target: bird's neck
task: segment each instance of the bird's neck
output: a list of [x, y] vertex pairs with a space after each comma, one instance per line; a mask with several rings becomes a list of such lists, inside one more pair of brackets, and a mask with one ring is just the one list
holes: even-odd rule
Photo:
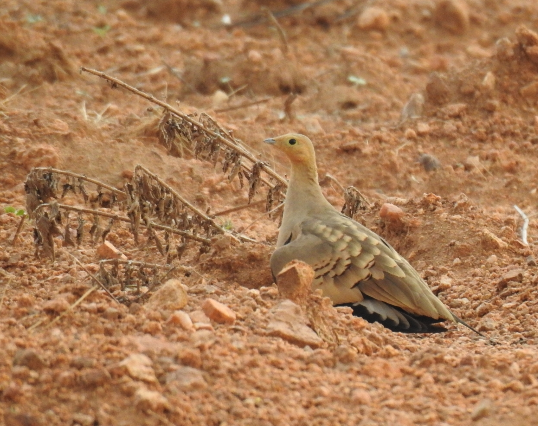
[[292, 165], [291, 177], [286, 197], [287, 205], [293, 205], [300, 209], [313, 209], [330, 206], [329, 202], [325, 199], [318, 182], [318, 175], [316, 167], [302, 163]]

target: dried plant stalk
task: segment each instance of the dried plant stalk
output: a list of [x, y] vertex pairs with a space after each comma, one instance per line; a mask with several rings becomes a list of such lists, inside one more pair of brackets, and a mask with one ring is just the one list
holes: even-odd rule
[[[121, 87], [151, 102], [164, 108], [164, 113], [159, 125], [161, 141], [167, 148], [172, 155], [183, 156], [185, 149], [193, 152], [194, 156], [199, 157], [216, 164], [220, 156], [223, 156], [223, 170], [226, 174], [230, 169], [228, 177], [231, 181], [237, 176], [241, 183], [244, 176], [251, 178], [254, 166], [259, 160], [228, 132], [224, 130], [210, 117], [206, 114], [201, 114], [198, 120], [192, 115], [185, 114], [170, 105], [119, 80], [102, 72], [81, 66], [81, 72], [87, 72], [107, 80], [114, 88]], [[287, 181], [265, 163], [261, 163], [257, 167], [284, 188], [287, 187]], [[260, 175], [254, 175], [270, 189], [276, 185]], [[250, 166], [241, 160], [248, 160]], [[252, 182], [249, 181], [249, 191]]]

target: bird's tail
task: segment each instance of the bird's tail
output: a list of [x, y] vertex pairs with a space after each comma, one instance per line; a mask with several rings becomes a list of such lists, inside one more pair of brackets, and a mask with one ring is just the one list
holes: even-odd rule
[[454, 319], [457, 323], [461, 324], [466, 327], [480, 336], [484, 338], [488, 338], [486, 336], [481, 333], [461, 319], [451, 312], [452, 315]]

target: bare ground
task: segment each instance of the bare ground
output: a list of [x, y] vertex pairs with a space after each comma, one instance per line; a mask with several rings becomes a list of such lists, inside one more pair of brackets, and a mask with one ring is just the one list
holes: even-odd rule
[[[11, 243], [20, 219], [11, 213], [0, 214], [0, 417], [6, 425], [337, 425], [482, 425], [535, 425], [538, 400], [536, 225], [538, 124], [538, 5], [532, 1], [390, 1], [367, 4], [350, 0], [332, 1], [277, 19], [286, 35], [286, 44], [272, 23], [249, 25], [263, 3], [276, 12], [299, 4], [295, 1], [159, 1], [88, 2], [60, 1], [34, 2], [5, 0], [0, 8], [0, 204], [25, 209], [24, 179], [32, 167], [51, 166], [94, 177], [121, 189], [138, 163], [145, 166], [202, 209], [217, 212], [247, 203], [247, 192], [208, 163], [191, 157], [174, 158], [158, 143], [157, 126], [161, 111], [145, 100], [79, 71], [80, 65], [102, 70], [189, 113], [206, 112], [284, 176], [288, 165], [260, 142], [265, 138], [293, 131], [309, 134], [316, 146], [322, 187], [330, 201], [340, 209], [344, 194], [328, 173], [344, 186], [355, 185], [372, 203], [357, 219], [383, 236], [417, 268], [441, 299], [458, 315], [492, 339], [481, 339], [461, 327], [437, 336], [405, 336], [351, 317], [346, 310], [322, 309], [329, 321], [321, 322], [340, 337], [331, 340], [313, 320], [295, 312], [297, 318], [323, 336], [292, 339], [275, 330], [275, 321], [284, 309], [267, 267], [279, 224], [265, 216], [262, 204], [218, 217], [219, 222], [258, 241], [242, 244], [225, 239], [213, 244], [207, 254], [190, 248], [172, 273], [186, 289], [188, 318], [172, 309], [141, 303], [117, 304], [99, 289], [68, 310], [94, 283], [87, 274], [98, 270], [97, 246], [86, 240], [77, 248], [67, 247], [56, 237], [56, 261], [35, 257], [33, 223], [26, 222], [15, 245]], [[127, 226], [117, 225], [107, 238], [130, 259], [163, 264], [165, 260], [152, 245], [135, 245]], [[205, 318], [206, 298], [221, 302], [236, 313], [234, 324]], [[389, 200], [407, 213], [398, 224], [381, 220], [378, 209]], [[520, 240], [522, 220], [513, 207], [514, 203], [530, 216], [527, 245]], [[403, 107], [415, 92], [423, 95], [424, 105]], [[300, 94], [288, 112], [283, 104], [291, 91]], [[435, 170], [426, 170], [432, 160], [418, 161], [422, 153], [437, 158]], [[222, 26], [223, 15], [242, 25]], [[118, 298], [126, 291], [111, 289]]]

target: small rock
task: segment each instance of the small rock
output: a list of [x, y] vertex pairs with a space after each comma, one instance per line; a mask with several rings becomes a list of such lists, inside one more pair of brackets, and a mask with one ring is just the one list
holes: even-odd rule
[[97, 257], [100, 259], [118, 259], [127, 260], [127, 257], [109, 241], [106, 241], [98, 247], [96, 251]]
[[520, 94], [524, 97], [528, 98], [529, 99], [535, 99], [538, 94], [538, 81], [535, 81], [525, 86], [520, 89]]
[[415, 93], [411, 95], [408, 101], [404, 106], [401, 113], [400, 120], [403, 122], [409, 119], [419, 118], [423, 114], [424, 100], [424, 96], [419, 93]]
[[508, 286], [509, 282], [522, 282], [523, 276], [523, 272], [525, 272], [521, 269], [514, 269], [507, 272], [502, 276], [497, 285], [498, 290], [502, 290]]
[[413, 140], [417, 138], [417, 134], [415, 130], [408, 128], [407, 128], [404, 133], [405, 138], [411, 140]]
[[205, 379], [201, 370], [187, 366], [181, 366], [176, 370], [167, 374], [164, 379], [166, 384], [174, 383], [178, 387], [185, 390], [190, 389], [203, 389], [207, 387], [207, 383]]
[[250, 61], [254, 63], [261, 63], [263, 60], [263, 58], [260, 52], [256, 50], [250, 50], [247, 55], [249, 60]]
[[370, 393], [363, 389], [354, 389], [351, 393], [350, 398], [352, 403], [362, 405], [370, 406], [372, 399]]
[[430, 76], [428, 82], [426, 86], [426, 93], [428, 101], [434, 103], [432, 104], [441, 105], [447, 102], [450, 96], [450, 91], [444, 77], [442, 77], [438, 72], [433, 72]]
[[514, 44], [507, 38], [505, 37], [497, 40], [495, 47], [496, 51], [496, 56], [499, 60], [504, 61], [512, 59], [514, 56]]
[[96, 363], [97, 365], [97, 360], [93, 358], [81, 356], [73, 359], [71, 363], [71, 366], [77, 369], [90, 368], [95, 367]]
[[156, 310], [164, 310], [173, 311], [182, 309], [188, 304], [188, 296], [183, 287], [180, 280], [175, 278], [169, 280], [154, 293], [149, 299], [145, 306], [149, 309]]
[[10, 412], [9, 410], [5, 410], [3, 418], [5, 426], [40, 426], [41, 422], [35, 417], [31, 415], [27, 414], [18, 413], [18, 414]]
[[74, 425], [87, 426], [92, 426], [97, 423], [96, 419], [93, 416], [81, 413], [74, 413], [72, 419], [72, 424]]
[[302, 312], [301, 308], [290, 300], [285, 300], [271, 309], [272, 317], [267, 327], [267, 333], [271, 336], [276, 336], [300, 347], [309, 346], [313, 348], [317, 348], [323, 344], [323, 340], [310, 328], [306, 324], [306, 319]]
[[379, 214], [382, 219], [391, 222], [400, 222], [404, 215], [405, 217], [405, 213], [402, 209], [395, 205], [390, 203], [384, 203], [381, 208]]
[[176, 311], [168, 318], [167, 323], [181, 326], [184, 330], [189, 331], [193, 331], [194, 327], [193, 322], [189, 314], [183, 311]]
[[159, 392], [150, 390], [145, 388], [139, 388], [135, 393], [134, 398], [135, 406], [141, 410], [145, 411], [152, 410], [150, 411], [160, 412], [171, 409], [171, 405], [166, 397]]
[[282, 297], [289, 299], [300, 305], [305, 304], [308, 296], [311, 292], [312, 284], [314, 277], [314, 271], [311, 266], [302, 261], [294, 260], [286, 265], [277, 276], [277, 286]]
[[476, 169], [482, 169], [482, 167], [479, 156], [469, 156], [463, 162], [464, 168], [466, 171], [470, 171]]
[[222, 105], [229, 100], [229, 96], [224, 92], [221, 90], [217, 90], [212, 96], [212, 103], [213, 107], [218, 107]]
[[469, 26], [469, 13], [467, 5], [463, 0], [442, 0], [437, 3], [434, 15], [437, 24], [451, 32], [458, 35], [464, 34], [467, 30]]
[[417, 134], [421, 136], [422, 136], [426, 135], [430, 133], [430, 126], [426, 123], [418, 123], [416, 129]]
[[70, 305], [66, 298], [62, 296], [60, 296], [44, 303], [42, 308], [45, 312], [50, 313], [61, 313], [65, 311], [70, 308]]
[[78, 379], [79, 383], [87, 387], [98, 387], [103, 385], [110, 381], [111, 377], [110, 373], [106, 369], [102, 368], [96, 368], [94, 369], [86, 370], [81, 373]]
[[387, 13], [382, 8], [376, 7], [367, 7], [359, 16], [357, 23], [359, 28], [365, 30], [375, 30], [382, 31], [386, 30], [390, 23], [390, 19]]
[[493, 310], [493, 306], [491, 303], [483, 302], [476, 308], [476, 311], [477, 315], [481, 317], [487, 314]]
[[499, 109], [500, 103], [498, 100], [494, 99], [488, 99], [484, 104], [484, 108], [486, 111], [493, 112]]
[[137, 380], [141, 380], [149, 383], [153, 383], [157, 382], [154, 370], [152, 366], [153, 362], [149, 357], [143, 354], [132, 354], [126, 358], [119, 363], [118, 369], [121, 374], [123, 372], [128, 374], [132, 378]]
[[213, 299], [207, 298], [202, 305], [202, 308], [205, 314], [212, 320], [218, 323], [229, 324], [233, 324], [236, 319], [236, 313], [231, 309], [225, 305]]
[[496, 78], [493, 72], [489, 71], [488, 71], [485, 76], [481, 84], [482, 90], [485, 93], [489, 93], [493, 91], [495, 87], [496, 82]]
[[482, 246], [487, 249], [491, 249], [495, 250], [504, 249], [508, 247], [508, 243], [505, 242], [490, 231], [486, 228], [484, 228], [481, 234], [481, 238]]
[[434, 156], [430, 154], [422, 153], [419, 158], [418, 161], [423, 167], [426, 172], [428, 172], [436, 170], [440, 168], [441, 166], [441, 162]]
[[19, 349], [15, 354], [13, 360], [13, 366], [25, 366], [32, 370], [40, 370], [46, 366], [45, 362], [43, 360], [34, 350], [30, 349]]
[[439, 291], [444, 291], [452, 287], [453, 281], [453, 279], [446, 275], [442, 275], [440, 278], [439, 282], [438, 287], [437, 287]]
[[103, 312], [102, 316], [107, 319], [112, 321], [117, 320], [120, 318], [121, 314], [121, 312], [117, 309], [113, 307], [109, 307]]
[[463, 103], [454, 103], [448, 105], [442, 109], [441, 113], [450, 118], [458, 118], [462, 116], [467, 109], [467, 104]]
[[204, 311], [200, 310], [196, 310], [191, 312], [190, 311], [189, 315], [192, 321], [195, 325], [200, 323], [205, 324], [211, 324], [211, 322], [209, 318], [205, 313]]
[[526, 260], [528, 266], [537, 266], [537, 263], [535, 258], [533, 258], [535, 257], [531, 255], [527, 257]]

